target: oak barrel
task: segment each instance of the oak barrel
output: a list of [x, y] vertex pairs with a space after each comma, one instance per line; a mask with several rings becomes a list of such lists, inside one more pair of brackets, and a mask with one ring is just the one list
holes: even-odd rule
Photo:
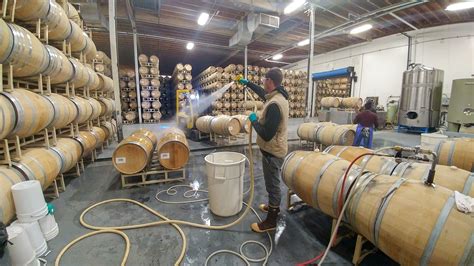
[[327, 108], [333, 108], [331, 107], [338, 108], [341, 104], [341, 99], [337, 97], [323, 97], [320, 102], [322, 107]]
[[15, 214], [15, 209], [14, 202], [11, 190], [11, 187], [15, 184], [26, 180], [21, 173], [14, 168], [9, 168], [5, 166], [0, 166], [0, 215], [1, 213], [0, 219], [3, 223], [7, 224], [14, 218]]
[[81, 19], [78, 12], [74, 6], [70, 3], [67, 3], [67, 7], [65, 8], [68, 18], [72, 20], [74, 22], [79, 25], [81, 21]]
[[195, 125], [198, 130], [204, 133], [211, 133], [211, 123], [214, 118], [213, 116], [201, 116], [196, 120]]
[[87, 45], [87, 41], [82, 30], [79, 25], [73, 22], [70, 22], [71, 29], [71, 33], [70, 34], [67, 38], [71, 45], [71, 51], [74, 52], [80, 52], [84, 50], [85, 49]]
[[110, 77], [106, 76], [105, 75], [101, 73], [97, 73], [98, 77], [99, 77], [100, 83], [99, 90], [101, 90], [104, 92], [113, 92], [114, 88], [113, 81]]
[[338, 126], [326, 125], [319, 128], [316, 135], [317, 142], [327, 146], [332, 145], [352, 145], [355, 137], [355, 132], [352, 130], [344, 126]]
[[158, 136], [157, 135], [158, 141], [156, 147], [158, 158], [160, 165], [167, 169], [179, 169], [183, 167], [187, 162], [189, 158], [189, 148], [188, 143], [183, 131], [176, 128], [169, 128], [160, 132]]
[[96, 143], [95, 148], [98, 148], [102, 146], [102, 145], [105, 141], [107, 137], [107, 134], [103, 128], [94, 126], [94, 127], [91, 128], [91, 132], [94, 136], [96, 139]]
[[62, 41], [68, 38], [69, 35], [71, 34], [72, 28], [71, 24], [76, 24], [71, 22], [67, 16], [65, 11], [59, 4], [54, 1], [49, 1], [50, 5], [48, 13], [44, 19], [44, 23], [48, 26], [48, 39], [51, 40]]
[[99, 98], [99, 102], [101, 106], [101, 111], [100, 116], [112, 116], [112, 115], [115, 110], [115, 104], [113, 100], [109, 98]]
[[223, 116], [218, 116], [214, 118], [211, 122], [211, 131], [214, 133], [225, 136], [233, 136], [237, 135], [240, 131], [241, 127], [240, 128], [240, 123], [238, 119], [225, 115], [221, 115]]
[[140, 54], [138, 58], [138, 61], [142, 63], [147, 63], [148, 61], [148, 56], [144, 54]]
[[52, 122], [54, 115], [53, 105], [43, 96], [24, 89], [16, 89], [11, 92], [6, 92], [0, 93], [4, 96], [13, 104], [17, 120], [15, 126], [8, 136], [9, 137], [19, 136], [21, 138], [31, 136], [45, 128]]
[[137, 113], [134, 111], [130, 111], [125, 114], [125, 119], [128, 121], [134, 121], [137, 117]]
[[[45, 0], [16, 0], [15, 11], [15, 19], [23, 21], [31, 21], [46, 17], [48, 13], [50, 6], [49, 1]], [[13, 6], [13, 1], [8, 1], [8, 4], [10, 11]]]
[[152, 116], [153, 118], [153, 120], [160, 120], [162, 116], [161, 112], [157, 111], [158, 112], [153, 112]]
[[71, 169], [76, 165], [80, 158], [82, 153], [82, 148], [79, 142], [78, 142], [72, 138], [57, 138], [56, 145], [51, 147], [51, 150], [57, 153], [61, 160], [62, 164], [61, 168], [60, 173], [65, 173]]
[[86, 157], [90, 155], [94, 150], [96, 146], [97, 140], [95, 136], [89, 131], [79, 131], [78, 135], [73, 139], [80, 143], [82, 150], [81, 157]]
[[102, 122], [100, 127], [103, 129], [106, 135], [105, 140], [107, 140], [114, 136], [115, 135], [114, 128], [111, 122], [105, 121], [106, 122]]
[[72, 123], [78, 115], [78, 110], [73, 102], [69, 99], [63, 96], [58, 94], [53, 93], [44, 97], [50, 102], [53, 107], [54, 111], [54, 116], [52, 122], [48, 126], [48, 128], [54, 128], [59, 129], [64, 127]]
[[298, 137], [303, 140], [312, 141], [314, 142], [317, 141], [316, 135], [319, 128], [329, 125], [331, 126], [335, 126], [336, 124], [329, 122], [322, 122], [318, 123], [311, 122], [307, 123], [303, 123], [298, 127], [297, 132]]
[[93, 113], [93, 108], [89, 101], [88, 100], [78, 96], [74, 96], [76, 97], [71, 98], [71, 100], [75, 105], [78, 111], [78, 115], [74, 121], [76, 123], [83, 123], [89, 120]]
[[12, 163], [13, 167], [23, 174], [24, 178], [30, 180], [37, 180], [41, 183], [43, 190], [50, 186], [58, 175], [59, 175], [62, 165], [61, 159], [55, 152], [50, 149], [40, 148], [30, 148], [22, 151], [22, 155], [21, 159], [17, 162]]
[[42, 74], [49, 76], [51, 84], [60, 84], [65, 83], [71, 80], [74, 76], [74, 68], [72, 64], [63, 52], [52, 46], [46, 45], [47, 50], [49, 55], [49, 65], [47, 69]]
[[99, 101], [91, 97], [87, 99], [89, 103], [92, 107], [92, 113], [90, 117], [89, 116], [89, 120], [93, 120], [98, 119], [102, 112], [102, 106]]
[[436, 152], [439, 157], [438, 163], [443, 165], [454, 166], [469, 171], [474, 171], [474, 138], [460, 138], [458, 139], [448, 140], [444, 140], [440, 142], [436, 148]]
[[139, 172], [143, 170], [147, 166], [156, 147], [157, 139], [153, 132], [143, 129], [141, 129], [136, 131], [131, 135], [120, 142], [114, 152], [112, 157], [112, 161], [116, 169], [120, 172], [126, 174], [134, 174]]
[[[474, 224], [471, 217], [456, 210], [454, 204], [452, 191], [440, 186], [434, 188], [424, 185], [422, 181], [400, 179], [399, 177], [364, 173], [353, 192], [356, 197], [350, 197], [345, 217], [345, 222], [350, 224], [355, 231], [362, 235], [395, 261], [403, 265], [419, 264], [448, 265], [462, 265], [467, 264], [472, 247], [471, 241]], [[282, 173], [285, 184], [308, 204], [333, 217], [337, 217], [337, 199], [342, 186], [341, 179], [350, 162], [339, 160], [333, 155], [316, 152], [296, 151], [287, 156], [283, 165]], [[346, 181], [344, 189], [343, 198], [347, 197], [347, 188], [351, 186], [357, 171], [353, 170]]]
[[98, 75], [92, 68], [88, 67], [86, 67], [86, 71], [88, 72], [89, 78], [89, 83], [86, 85], [89, 87], [90, 91], [95, 91], [101, 88], [101, 81]]
[[252, 131], [252, 126], [250, 121], [248, 117], [249, 116], [243, 115], [234, 115], [233, 117], [238, 119], [240, 123], [241, 129], [240, 133], [250, 133], [251, 129]]
[[7, 137], [11, 132], [14, 128], [16, 121], [16, 114], [14, 106], [12, 102], [10, 102], [6, 96], [2, 94], [0, 94], [0, 139], [3, 139]]
[[72, 64], [74, 68], [74, 75], [71, 81], [71, 85], [72, 83], [76, 88], [80, 88], [85, 86], [89, 84], [91, 78], [88, 71], [86, 66], [82, 64], [79, 60], [76, 59], [71, 57], [69, 59]]
[[361, 98], [355, 97], [347, 97], [345, 98], [341, 98], [341, 107], [346, 108], [360, 109], [363, 105], [363, 101]]

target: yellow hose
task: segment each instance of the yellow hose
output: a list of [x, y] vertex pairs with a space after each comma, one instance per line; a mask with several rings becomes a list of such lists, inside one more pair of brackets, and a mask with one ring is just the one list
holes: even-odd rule
[[[123, 258], [122, 265], [126, 263], [130, 249], [130, 245], [129, 240], [125, 233], [117, 230], [136, 229], [165, 224], [171, 224], [179, 233], [183, 241], [181, 253], [175, 263], [175, 265], [179, 265], [184, 257], [187, 245], [187, 240], [182, 229], [177, 225], [186, 225], [198, 228], [214, 230], [221, 230], [226, 229], [240, 223], [250, 210], [251, 208], [254, 196], [254, 176], [252, 144], [252, 129], [249, 133], [249, 141], [248, 146], [249, 150], [250, 190], [249, 200], [243, 213], [238, 219], [231, 223], [224, 225], [211, 226], [179, 220], [172, 220], [147, 206], [146, 205], [134, 200], [123, 198], [112, 199], [99, 202], [89, 207], [83, 211], [80, 217], [80, 223], [85, 227], [94, 230], [100, 230], [79, 237], [75, 239], [63, 248], [57, 257], [55, 262], [55, 266], [59, 266], [62, 257], [68, 249], [81, 240], [90, 236], [103, 233], [113, 233], [121, 235], [126, 240], [126, 247], [125, 254]], [[91, 209], [104, 204], [110, 203], [112, 202], [126, 202], [135, 204], [143, 208], [163, 220], [154, 222], [131, 225], [104, 227], [90, 225], [84, 221], [84, 217]]]

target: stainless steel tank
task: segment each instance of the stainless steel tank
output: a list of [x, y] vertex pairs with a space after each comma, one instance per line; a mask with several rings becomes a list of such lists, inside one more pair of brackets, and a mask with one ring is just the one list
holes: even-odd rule
[[453, 80], [447, 118], [448, 124], [448, 130], [457, 132], [460, 128], [460, 126], [468, 124], [474, 124], [474, 79], [461, 79]]
[[401, 98], [400, 103], [398, 120], [400, 126], [423, 128], [438, 128], [441, 105], [444, 71], [434, 68], [430, 68], [420, 64], [415, 64], [410, 66], [410, 69], [403, 73], [403, 78]]

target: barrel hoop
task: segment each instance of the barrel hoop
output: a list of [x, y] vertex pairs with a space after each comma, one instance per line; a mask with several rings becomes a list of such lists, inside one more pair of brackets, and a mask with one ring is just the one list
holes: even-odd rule
[[448, 156], [448, 160], [447, 164], [450, 166], [452, 166], [453, 154], [454, 154], [455, 142], [453, 142], [455, 141], [451, 142], [451, 144]]
[[[398, 164], [397, 163], [390, 160], [387, 160], [383, 165], [382, 169], [380, 171], [381, 174], [391, 175], [393, 172], [395, 168]], [[395, 166], [392, 165], [395, 163]], [[384, 158], [383, 156], [382, 158]]]
[[445, 224], [454, 205], [455, 201], [454, 194], [451, 195], [446, 201], [440, 213], [433, 229], [425, 247], [423, 254], [420, 260], [420, 265], [428, 265], [429, 261], [434, 250], [440, 235]]
[[380, 227], [387, 207], [388, 207], [390, 201], [398, 188], [406, 181], [407, 181], [407, 178], [400, 178], [393, 184], [382, 198], [378, 209], [376, 214], [375, 219], [373, 226], [373, 237], [374, 245], [377, 246], [378, 244]]
[[[60, 109], [58, 108], [57, 107], [53, 100], [52, 101], [51, 95], [49, 96], [45, 96], [44, 99], [45, 97], [52, 106], [53, 106], [54, 114], [52, 122], [49, 124], [51, 124], [54, 122], [57, 122], [58, 117], [61, 117], [59, 116], [60, 112]], [[51, 125], [49, 125], [47, 125], [49, 126]]]
[[[332, 142], [335, 143], [342, 145], [344, 145], [344, 141], [346, 132], [345, 132], [344, 128], [339, 127], [341, 128], [336, 128], [335, 133], [333, 136]], [[337, 134], [340, 131], [342, 131], [341, 136], [340, 134], [339, 138], [336, 138]]]
[[51, 147], [50, 149], [54, 152], [60, 157], [61, 163], [61, 172], [63, 171], [66, 165], [67, 160], [64, 154], [56, 147]]
[[30, 159], [36, 163], [37, 164], [41, 166], [42, 167], [39, 167], [40, 170], [42, 175], [44, 176], [44, 180], [46, 183], [47, 177], [47, 175], [43, 166], [44, 165], [39, 162], [39, 161], [32, 157], [29, 157], [29, 159]]
[[294, 168], [290, 176], [290, 188], [294, 189], [294, 175], [296, 171], [301, 163], [307, 156], [311, 154], [312, 153], [308, 153], [298, 159]]
[[408, 169], [408, 168], [412, 167], [413, 162], [407, 162], [409, 163], [401, 164], [401, 163], [396, 166], [398, 167], [396, 167], [391, 175], [394, 176], [404, 177], [405, 174]]
[[335, 146], [336, 145], [331, 145], [327, 147], [323, 152], [324, 153], [330, 153], [330, 152]]
[[474, 262], [474, 233], [472, 233], [469, 241], [465, 248], [463, 255], [460, 261], [459, 265], [472, 265]]
[[80, 153], [81, 155], [80, 156], [81, 158], [85, 150], [85, 147], [80, 138], [75, 137], [71, 138], [73, 139], [79, 143], [81, 148], [81, 153]]
[[15, 43], [14, 45], [15, 40], [12, 29], [10, 27], [8, 23], [7, 26], [7, 27], [11, 34], [12, 38], [11, 42], [8, 47], [7, 50], [9, 50], [9, 51], [4, 58], [0, 58], [0, 62], [5, 62], [5, 64], [7, 60], [10, 59], [11, 54], [12, 56], [13, 49], [15, 45]]
[[24, 117], [24, 112], [19, 102], [12, 94], [4, 92], [0, 92], [0, 94], [4, 95], [12, 104], [16, 113], [16, 117], [13, 130], [12, 131], [12, 132], [16, 132], [19, 124], [23, 123]]
[[[335, 215], [338, 215], [338, 207], [339, 195], [341, 190], [344, 177], [345, 173], [339, 178], [339, 179], [336, 185], [336, 188], [333, 193], [333, 200], [332, 198], [333, 204], [333, 211]], [[352, 169], [351, 169], [347, 176], [346, 182], [345, 183], [345, 187], [343, 188], [343, 193], [345, 192], [344, 191], [348, 191], [350, 186], [352, 185], [352, 182], [348, 182], [350, 181], [350, 177], [352, 173], [356, 174], [356, 177], [363, 174], [360, 173], [361, 168], [354, 168]], [[344, 194], [343, 197], [345, 196]]]
[[466, 181], [464, 186], [463, 191], [462, 193], [466, 195], [469, 195], [469, 193], [474, 182], [474, 173], [470, 173], [470, 174]]
[[342, 153], [346, 151], [349, 147], [353, 147], [351, 146], [346, 146], [342, 148], [336, 155], [336, 157], [340, 157]]
[[[27, 180], [36, 180], [33, 172], [26, 166], [20, 163], [12, 162], [12, 165], [20, 171], [24, 176]], [[40, 183], [42, 182], [38, 180]], [[43, 185], [42, 183], [41, 185]]]
[[362, 182], [358, 188], [357, 189], [359, 190], [353, 190], [354, 195], [350, 202], [351, 206], [353, 206], [354, 210], [348, 214], [348, 213], [344, 214], [347, 222], [351, 224], [355, 229], [356, 227], [356, 222], [355, 218], [356, 212], [358, 206], [362, 195], [365, 190], [370, 182], [376, 177], [380, 175], [381, 174], [373, 174], [369, 172], [367, 173], [366, 173], [360, 177], [361, 179], [364, 175], [368, 175], [361, 181], [357, 182]]
[[[294, 155], [295, 155], [296, 151], [292, 151], [294, 152], [289, 153], [285, 158], [282, 165], [281, 169], [283, 180], [287, 179], [286, 178], [285, 173], [284, 175], [286, 167], [288, 163]], [[291, 187], [290, 188], [291, 190]]]
[[332, 158], [324, 164], [320, 171], [317, 175], [316, 181], [313, 185], [312, 190], [312, 197], [311, 195], [313, 206], [314, 206], [318, 209], [320, 209], [320, 207], [317, 198], [318, 194], [317, 192], [321, 179], [328, 168], [335, 162], [339, 160], [339, 158]]
[[0, 120], [4, 122], [2, 123], [1, 124], [0, 132], [5, 132], [5, 125], [6, 125], [5, 121], [6, 121], [5, 117], [5, 113], [4, 108], [0, 107], [1, 119], [3, 120]]

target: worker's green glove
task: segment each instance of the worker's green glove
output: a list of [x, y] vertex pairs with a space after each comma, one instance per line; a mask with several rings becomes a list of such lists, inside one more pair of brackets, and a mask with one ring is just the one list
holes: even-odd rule
[[55, 208], [53, 204], [49, 203], [47, 204], [48, 210], [48, 214], [54, 214], [55, 210]]
[[252, 122], [257, 121], [257, 117], [256, 113], [252, 112], [249, 116], [249, 120]]
[[238, 80], [239, 83], [243, 85], [247, 85], [249, 82], [247, 79], [241, 78]]

